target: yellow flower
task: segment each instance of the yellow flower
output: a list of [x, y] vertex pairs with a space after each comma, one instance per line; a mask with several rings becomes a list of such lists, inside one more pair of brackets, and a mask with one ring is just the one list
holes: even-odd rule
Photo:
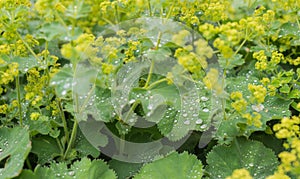
[[252, 177], [247, 169], [241, 168], [243, 169], [235, 169], [232, 174], [231, 176], [226, 177], [226, 179], [252, 179]]
[[267, 92], [266, 88], [261, 85], [258, 85], [248, 84], [248, 89], [252, 94], [252, 98], [250, 99], [252, 102], [263, 103], [265, 99]]
[[59, 2], [55, 4], [55, 9], [59, 12], [65, 13], [63, 12], [65, 12], [66, 8], [62, 3]]
[[231, 104], [231, 105], [236, 111], [241, 112], [246, 110], [247, 104], [247, 103], [245, 99], [241, 99], [236, 101], [232, 103]]
[[234, 100], [241, 99], [243, 98], [243, 96], [241, 92], [237, 91], [234, 92], [233, 91], [230, 95], [230, 98]]
[[261, 79], [260, 82], [265, 86], [270, 83], [270, 79], [265, 77]]
[[300, 103], [299, 101], [296, 107], [299, 109], [300, 109]]
[[247, 119], [247, 124], [250, 125], [254, 125], [256, 127], [260, 127], [262, 126], [262, 122], [260, 121], [261, 117], [261, 115], [259, 113], [255, 112], [253, 112], [254, 116], [253, 117], [250, 113], [246, 113], [241, 116], [246, 119]]
[[68, 59], [72, 58], [72, 57], [74, 53], [74, 49], [70, 43], [62, 45], [61, 52], [62, 56]]
[[4, 105], [0, 105], [0, 114], [6, 114], [8, 110], [8, 105], [6, 104], [2, 104]]
[[104, 74], [109, 74], [113, 72], [114, 70], [114, 66], [111, 64], [103, 63], [102, 66], [102, 70]]
[[11, 103], [13, 107], [17, 107], [18, 105], [18, 101], [17, 100], [13, 100]]
[[280, 173], [274, 173], [276, 174], [267, 177], [266, 179], [292, 179], [290, 177], [284, 174]]
[[39, 116], [40, 118], [40, 113], [36, 112], [32, 112], [34, 113], [31, 113], [30, 118], [32, 120], [38, 120]]
[[203, 79], [203, 81], [206, 87], [211, 90], [215, 90], [217, 94], [221, 94], [223, 92], [223, 88], [219, 81], [219, 71], [217, 69], [213, 68], [211, 68], [207, 74]]
[[170, 84], [168, 85], [173, 84], [173, 79], [174, 77], [172, 73], [170, 72], [168, 72], [166, 78], [167, 80], [167, 84]]

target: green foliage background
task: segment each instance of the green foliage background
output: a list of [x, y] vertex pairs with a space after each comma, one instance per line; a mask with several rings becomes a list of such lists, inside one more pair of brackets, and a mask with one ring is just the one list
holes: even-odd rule
[[[300, 36], [300, 0], [254, 0], [201, 0], [197, 1], [189, 0], [77, 0], [73, 1], [65, 0], [0, 0], [0, 178], [110, 178], [240, 178], [266, 178], [271, 179], [300, 178], [300, 116], [300, 58], [299, 54]], [[106, 157], [89, 143], [78, 126], [78, 121], [92, 113], [94, 109], [88, 107], [83, 110], [74, 102], [72, 87], [77, 65], [84, 60], [101, 69], [94, 82], [97, 100], [97, 118], [109, 125], [119, 135], [131, 141], [155, 140], [163, 136], [175, 142], [192, 132], [185, 144], [175, 151], [166, 156], [155, 156], [156, 160], [149, 163], [130, 163], [122, 162]], [[171, 57], [175, 59], [175, 66], [165, 77], [149, 73], [141, 77], [139, 82], [130, 91], [130, 99], [136, 102], [131, 106], [133, 110], [126, 116], [113, 112], [111, 101], [111, 80], [115, 78], [120, 68], [125, 64], [135, 64], [144, 52], [156, 63], [160, 58]], [[150, 39], [139, 39], [135, 41], [123, 41], [125, 36], [135, 37], [143, 33], [143, 29], [131, 29], [131, 32], [120, 32], [115, 39], [100, 36], [106, 25], [116, 24], [139, 17], [156, 17], [167, 18], [183, 24], [199, 34], [205, 39], [189, 46], [183, 42], [188, 32], [182, 31], [174, 36], [172, 42], [159, 44], [165, 38], [157, 34], [159, 40], [155, 46]], [[201, 102], [195, 103], [199, 114], [186, 121], [179, 121], [178, 104], [179, 95], [174, 86], [183, 86], [193, 81], [199, 90], [195, 93]], [[156, 123], [156, 127], [145, 131], [137, 130], [132, 128], [138, 116], [146, 116], [147, 112], [151, 115], [146, 120]], [[216, 131], [205, 148], [198, 148], [199, 139], [206, 136], [205, 131], [212, 125], [216, 125]], [[211, 100], [216, 94], [221, 106], [216, 115], [209, 116], [205, 111], [215, 105]], [[207, 70], [207, 64], [214, 54], [217, 58], [222, 71]], [[96, 72], [91, 69], [84, 69], [75, 77], [80, 80], [93, 77]], [[168, 101], [150, 101], [138, 97], [150, 94], [164, 96]], [[169, 112], [159, 122], [155, 116], [162, 106], [170, 108]], [[109, 140], [104, 136], [99, 136], [99, 146], [106, 146]], [[195, 120], [196, 126], [187, 125]], [[136, 73], [145, 70], [136, 68]], [[192, 111], [186, 111], [188, 115], [192, 115]], [[133, 119], [132, 123], [128, 122], [129, 117]], [[152, 105], [152, 110], [146, 107]]]

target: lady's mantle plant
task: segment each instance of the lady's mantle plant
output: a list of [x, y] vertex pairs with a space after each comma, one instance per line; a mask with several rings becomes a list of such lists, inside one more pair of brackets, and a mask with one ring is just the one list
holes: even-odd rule
[[[0, 6], [0, 178], [117, 178], [208, 178], [265, 178], [269, 179], [300, 178], [300, 162], [299, 118], [300, 106], [300, 59], [299, 55], [300, 35], [300, 25], [299, 21], [300, 5], [299, 0], [245, 1], [225, 0], [188, 0], [98, 0], [75, 1], [43, 0], [1, 0]], [[116, 160], [113, 156], [105, 156], [103, 147], [111, 145], [108, 137], [78, 125], [83, 121], [89, 121], [92, 119], [103, 124], [122, 140], [139, 143], [156, 141], [163, 138], [173, 142], [185, 140], [176, 151], [168, 152], [168, 155], [153, 155], [151, 161], [146, 163], [133, 163]], [[136, 19], [159, 19], [178, 23], [185, 27], [168, 36], [163, 35], [169, 30], [160, 31], [151, 31], [151, 26], [136, 26], [110, 32], [108, 28]], [[125, 67], [141, 67], [141, 61], [149, 64], [144, 68], [135, 68], [131, 71], [140, 74], [132, 84], [118, 83], [120, 87], [128, 87], [118, 91], [126, 91], [126, 96], [118, 95], [128, 100], [124, 106], [120, 103], [112, 102], [112, 97], [116, 94], [115, 81]], [[187, 89], [188, 84], [193, 84], [196, 90], [192, 99], [185, 105], [180, 103], [180, 90]], [[80, 99], [78, 82], [90, 85], [94, 95]], [[172, 67], [160, 74], [155, 72], [161, 59], [172, 59]], [[136, 128], [139, 117], [155, 125], [148, 128]], [[88, 140], [90, 136], [97, 136], [96, 144]], [[163, 109], [170, 110], [162, 115], [158, 112]], [[94, 100], [92, 107], [86, 104]], [[85, 64], [90, 68], [80, 68]], [[101, 146], [99, 150], [92, 145]], [[193, 108], [182, 108], [188, 106]]]

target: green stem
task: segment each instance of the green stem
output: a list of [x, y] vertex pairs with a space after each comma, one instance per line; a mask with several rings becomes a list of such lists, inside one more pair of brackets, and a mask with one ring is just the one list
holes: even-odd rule
[[155, 49], [157, 50], [159, 47], [161, 40], [162, 34], [163, 33], [159, 32], [157, 41]]
[[120, 150], [119, 152], [120, 156], [124, 151], [125, 147], [125, 135], [121, 134], [120, 139]]
[[138, 101], [135, 101], [129, 110], [126, 116], [125, 115], [125, 119], [123, 120], [126, 124], [126, 120], [127, 121], [129, 117], [133, 112], [140, 102], [140, 100], [136, 100]]
[[150, 82], [153, 70], [154, 66], [154, 60], [151, 61], [151, 66], [150, 67], [148, 76], [146, 82], [144, 86], [144, 88], [147, 88]]
[[26, 163], [27, 167], [31, 170], [33, 170], [29, 159], [27, 156], [26, 161]]
[[64, 149], [59, 139], [57, 138], [56, 137], [56, 141], [60, 150], [61, 155], [63, 155]]
[[66, 150], [63, 158], [65, 159], [67, 158], [70, 151], [74, 143], [76, 137], [78, 125], [78, 123], [76, 119], [74, 119], [74, 122], [72, 130], [71, 137]]
[[67, 144], [69, 141], [69, 133], [67, 123], [63, 109], [60, 98], [57, 98], [57, 102], [60, 113], [62, 119], [64, 131], [66, 139]]
[[152, 12], [150, 0], [147, 1], [148, 5], [149, 15], [152, 16]]
[[148, 90], [161, 83], [167, 81], [167, 80], [168, 79], [165, 78], [161, 79], [157, 81], [154, 82], [146, 88], [144, 88]]
[[17, 96], [18, 104], [18, 108], [19, 116], [20, 124], [22, 127], [23, 123], [22, 113], [21, 98], [20, 85], [19, 76], [17, 76], [16, 79]]
[[[148, 75], [146, 82], [144, 86], [144, 88], [147, 88], [150, 82], [154, 67], [154, 61], [152, 58], [151, 63], [151, 64]], [[155, 49], [157, 50], [161, 41], [162, 34], [163, 33], [159, 32], [157, 42]]]
[[39, 61], [40, 59], [39, 58], [33, 50], [28, 44], [25, 40], [24, 42], [24, 40], [18, 32], [16, 30], [16, 33], [19, 38], [24, 44], [31, 54]]
[[48, 67], [48, 60], [47, 53], [46, 53], [48, 50], [48, 41], [46, 41], [45, 44], [45, 50], [44, 57], [45, 63], [46, 65], [45, 70], [47, 77], [47, 84], [48, 84], [50, 79], [50, 75]]
[[[227, 118], [225, 109], [226, 107], [226, 101], [223, 97], [222, 100], [222, 105], [223, 117], [225, 121]], [[222, 84], [222, 88], [226, 87], [225, 86], [226, 71], [226, 69], [224, 69], [223, 73]]]
[[240, 50], [246, 42], [247, 40], [247, 38], [245, 38], [238, 48], [235, 52], [234, 55], [236, 55]]
[[119, 16], [118, 7], [116, 3], [114, 9], [115, 7], [115, 19], [117, 25], [119, 22]]

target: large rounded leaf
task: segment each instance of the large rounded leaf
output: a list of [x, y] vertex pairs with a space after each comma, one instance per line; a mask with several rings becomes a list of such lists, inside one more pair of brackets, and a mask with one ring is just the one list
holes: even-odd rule
[[203, 173], [201, 160], [200, 162], [195, 155], [190, 155], [186, 152], [179, 154], [175, 152], [167, 156], [167, 157], [157, 160], [142, 167], [139, 174], [138, 174], [133, 178], [138, 179], [147, 179], [151, 178], [164, 179], [168, 179], [170, 178], [175, 179], [192, 178], [201, 179]]
[[30, 151], [31, 147], [31, 143], [29, 139], [29, 135], [28, 130], [20, 127], [16, 127], [12, 128], [0, 128], [0, 159], [1, 163], [5, 161], [6, 159], [5, 163], [4, 168], [0, 168], [0, 178], [2, 179], [11, 178], [19, 175], [23, 167], [24, 161]]
[[218, 179], [218, 178], [222, 179], [230, 176], [235, 169], [239, 169], [244, 168], [248, 170], [252, 176], [256, 179], [263, 179], [272, 174], [276, 168], [278, 164], [277, 158], [272, 150], [266, 147], [261, 143], [257, 141], [251, 141], [244, 138], [239, 138], [234, 140], [231, 146], [219, 145], [213, 148], [211, 152], [208, 154], [207, 159], [208, 166], [206, 170], [210, 173], [210, 178]]

